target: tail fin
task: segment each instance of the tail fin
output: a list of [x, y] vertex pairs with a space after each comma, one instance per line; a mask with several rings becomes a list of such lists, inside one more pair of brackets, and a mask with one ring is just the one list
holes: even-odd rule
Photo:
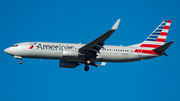
[[168, 32], [170, 27], [171, 21], [172, 20], [164, 20], [151, 34], [145, 41], [145, 42], [150, 41], [161, 42], [161, 46], [162, 45], [165, 43]]
[[169, 29], [170, 28], [171, 20], [164, 20], [150, 35], [145, 41], [140, 44], [140, 47], [145, 48], [149, 48], [153, 49], [161, 46], [162, 44], [163, 46], [166, 40]]
[[172, 41], [166, 44], [165, 43], [169, 29], [171, 24], [171, 20], [164, 20], [150, 35], [145, 41], [139, 44], [133, 45], [131, 46], [139, 47], [133, 52], [138, 53], [139, 53], [140, 50], [142, 54], [143, 53], [150, 54], [161, 55], [168, 55], [166, 54], [165, 54], [165, 50], [174, 42]]

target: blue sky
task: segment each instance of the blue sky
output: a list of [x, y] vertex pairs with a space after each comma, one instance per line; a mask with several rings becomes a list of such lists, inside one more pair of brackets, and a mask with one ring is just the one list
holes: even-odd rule
[[[180, 0], [151, 0], [147, 1], [143, 0], [128, 0], [124, 1], [116, 0], [86, 0], [62, 0], [64, 1], [56, 0], [32, 0], [28, 1], [10, 0], [0, 0], [0, 23], [1, 42], [0, 53], [1, 57], [0, 76], [0, 101], [53, 101], [86, 101], [107, 101], [111, 100], [120, 101], [131, 101], [135, 100], [140, 101], [180, 101], [180, 82], [179, 47], [180, 39], [179, 41], [180, 7]], [[109, 63], [104, 67], [96, 68], [92, 66], [88, 72], [83, 71], [84, 65], [80, 65], [75, 69], [71, 69], [59, 68], [59, 60], [53, 60], [23, 59], [23, 65], [19, 65], [19, 60], [14, 59], [13, 57], [5, 53], [4, 54], [4, 49], [16, 43], [22, 42], [37, 41], [50, 42], [81, 43], [85, 44], [93, 40], [110, 29], [118, 18], [122, 19], [117, 30], [105, 43], [107, 45], [123, 45], [125, 46], [135, 44], [144, 41], [149, 35], [163, 20], [168, 19], [172, 20], [172, 22], [166, 43], [173, 40], [176, 42], [167, 50], [168, 57], [163, 56], [150, 60], [126, 63]]]

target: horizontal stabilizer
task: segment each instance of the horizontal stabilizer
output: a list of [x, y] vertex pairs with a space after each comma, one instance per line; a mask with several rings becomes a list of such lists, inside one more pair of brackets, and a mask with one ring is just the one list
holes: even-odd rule
[[159, 52], [165, 52], [166, 49], [173, 43], [175, 42], [173, 41], [170, 42], [165, 44], [153, 50], [153, 51], [158, 53]]

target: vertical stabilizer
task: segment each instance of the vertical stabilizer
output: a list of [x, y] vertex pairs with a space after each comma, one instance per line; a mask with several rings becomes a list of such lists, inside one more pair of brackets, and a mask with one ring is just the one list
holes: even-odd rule
[[171, 20], [164, 20], [150, 35], [145, 41], [139, 44], [133, 45], [131, 46], [139, 47], [133, 52], [137, 53], [141, 52], [142, 53], [151, 54], [155, 54], [160, 55], [154, 51], [153, 50], [165, 44], [166, 39], [168, 34], [171, 23]]
[[156, 48], [164, 44], [166, 40], [169, 30], [171, 22], [171, 20], [164, 20], [150, 35], [141, 45], [140, 47], [143, 47]]
[[139, 44], [135, 45], [132, 46], [142, 47], [140, 48], [144, 49], [143, 48], [147, 49], [151, 49], [151, 50], [161, 46], [161, 45], [165, 44], [166, 39], [168, 34], [171, 23], [171, 20], [165, 20], [149, 35], [151, 36], [147, 36], [149, 37], [143, 42]]
[[164, 20], [150, 35], [150, 36], [144, 41], [148, 43], [155, 42], [159, 42], [159, 45], [163, 45], [165, 43], [168, 32], [170, 27], [171, 21], [172, 20]]

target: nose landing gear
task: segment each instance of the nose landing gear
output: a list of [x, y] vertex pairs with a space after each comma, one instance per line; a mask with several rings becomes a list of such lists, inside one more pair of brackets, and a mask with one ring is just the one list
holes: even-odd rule
[[15, 59], [20, 59], [20, 62], [18, 63], [22, 64], [23, 62], [22, 61], [22, 57], [20, 56], [14, 56]]
[[23, 62], [21, 59], [19, 63], [22, 64]]

